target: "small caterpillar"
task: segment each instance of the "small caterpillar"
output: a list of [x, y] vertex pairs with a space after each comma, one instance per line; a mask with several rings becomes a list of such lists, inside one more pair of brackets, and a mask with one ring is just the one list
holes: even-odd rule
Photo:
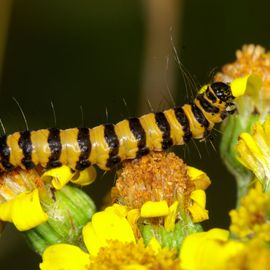
[[229, 114], [235, 111], [232, 102], [234, 98], [229, 85], [221, 82], [216, 82], [207, 86], [205, 90], [197, 95], [193, 102], [179, 107], [169, 109], [162, 112], [151, 113], [144, 115], [139, 118], [132, 118], [123, 120], [114, 125], [112, 124], [105, 124], [92, 128], [74, 128], [62, 130], [57, 128], [43, 129], [35, 131], [28, 131], [16, 132], [10, 135], [0, 136], [0, 172], [11, 171], [17, 168], [27, 169], [31, 169], [39, 165], [47, 169], [58, 167], [65, 164], [74, 170], [82, 170], [92, 165], [96, 165], [105, 170], [109, 170], [122, 161], [128, 159], [134, 159], [146, 154], [150, 151], [160, 151], [168, 149], [171, 145], [181, 145], [187, 143], [191, 138], [200, 139], [204, 138], [213, 127], [215, 123], [221, 122]]

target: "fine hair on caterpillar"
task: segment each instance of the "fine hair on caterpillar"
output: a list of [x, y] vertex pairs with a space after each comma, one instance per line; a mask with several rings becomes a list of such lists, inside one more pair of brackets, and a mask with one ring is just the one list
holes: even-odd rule
[[4, 135], [0, 137], [0, 172], [11, 171], [17, 168], [28, 169], [32, 169], [39, 165], [47, 169], [58, 167], [62, 165], [68, 165], [71, 169], [80, 171], [92, 165], [96, 165], [104, 170], [110, 170], [124, 160], [138, 158], [152, 151], [162, 151], [167, 149], [174, 145], [184, 145], [192, 139], [202, 139], [206, 137], [213, 128], [215, 124], [220, 122], [235, 110], [232, 102], [234, 98], [231, 91], [230, 85], [222, 82], [216, 82], [209, 85], [199, 92], [193, 101], [184, 105], [159, 112], [152, 112], [144, 115], [138, 118], [131, 118], [123, 120], [114, 125], [109, 123], [100, 125], [93, 128], [81, 128], [59, 129], [55, 127], [48, 129], [42, 129], [35, 131], [26, 130], [21, 132], [16, 132], [10, 135]]

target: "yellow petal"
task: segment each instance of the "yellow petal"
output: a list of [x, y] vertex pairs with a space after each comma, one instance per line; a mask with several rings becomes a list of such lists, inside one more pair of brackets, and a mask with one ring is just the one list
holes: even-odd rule
[[239, 138], [243, 140], [246, 144], [250, 151], [256, 155], [257, 155], [261, 156], [262, 154], [261, 150], [259, 148], [256, 143], [254, 139], [249, 133], [244, 132], [240, 134]]
[[147, 246], [149, 247], [157, 253], [161, 250], [161, 246], [157, 239], [154, 237], [152, 237]]
[[76, 172], [74, 176], [72, 177], [71, 182], [75, 184], [82, 185], [80, 186], [85, 186], [90, 184], [95, 181], [96, 177], [96, 171], [94, 167], [92, 166], [90, 166], [90, 167], [82, 171], [80, 171]]
[[270, 146], [270, 118], [269, 115], [266, 119], [266, 121], [265, 121], [263, 126], [265, 134], [265, 139], [268, 145], [269, 148]]
[[104, 210], [105, 212], [115, 214], [121, 217], [126, 217], [128, 213], [128, 210], [126, 206], [121, 205], [117, 204], [113, 204], [113, 205], [108, 207]]
[[95, 213], [92, 218], [92, 222], [88, 223], [83, 229], [83, 237], [87, 248], [91, 255], [96, 255], [101, 247], [107, 246], [107, 240], [116, 240], [129, 243], [131, 242], [135, 242], [135, 238], [131, 227], [129, 223], [126, 218], [117, 214], [112, 211], [105, 211], [107, 210], [101, 212]]
[[188, 208], [188, 209], [190, 212], [191, 213], [193, 222], [196, 223], [201, 222], [205, 220], [209, 219], [208, 212], [208, 211], [200, 206], [196, 203], [193, 203], [193, 205], [189, 207]]
[[206, 204], [206, 195], [204, 191], [202, 190], [196, 190], [191, 193], [190, 198], [200, 206], [203, 208], [205, 208]]
[[206, 203], [206, 195], [204, 191], [202, 190], [196, 190], [192, 192], [190, 197], [192, 201], [193, 201], [191, 206], [187, 207], [190, 212], [191, 213], [193, 222], [195, 222], [195, 223], [203, 221], [209, 218], [208, 213], [209, 212], [205, 209]]
[[33, 190], [35, 191], [29, 192], [25, 192], [20, 194], [13, 199], [4, 203], [0, 205], [0, 220], [5, 221], [13, 222], [17, 229], [21, 231], [28, 230], [35, 227], [40, 224], [48, 220], [48, 216], [43, 210], [40, 204], [38, 189]]
[[254, 75], [251, 75], [253, 74], [238, 78], [232, 81], [230, 84], [233, 96], [235, 97], [239, 97], [244, 95], [248, 95], [256, 97], [258, 96], [258, 93], [261, 88], [262, 84], [262, 78], [258, 76]]
[[140, 217], [140, 213], [139, 209], [133, 209], [129, 211], [128, 210], [127, 219], [133, 230], [135, 237], [137, 237], [141, 236], [140, 230], [139, 229], [138, 224], [137, 222]]
[[[236, 156], [237, 160], [243, 165], [251, 170], [258, 168], [256, 160], [252, 153], [249, 149], [244, 140], [239, 140], [236, 146], [236, 151], [237, 149], [238, 156]], [[257, 175], [256, 172], [255, 174]]]
[[215, 239], [220, 241], [224, 241], [228, 240], [229, 236], [229, 231], [224, 229], [216, 228], [214, 228], [207, 231], [205, 235], [207, 239]]
[[255, 123], [253, 130], [253, 136], [248, 133], [240, 133], [239, 140], [236, 146], [236, 149], [238, 154], [237, 158], [241, 163], [252, 171], [261, 182], [264, 182], [266, 178], [270, 177], [270, 170], [268, 165], [270, 161], [270, 152], [268, 148], [267, 143], [264, 139], [267, 137], [261, 125]]
[[55, 189], [59, 190], [65, 186], [72, 178], [74, 176], [74, 172], [67, 166], [63, 165], [63, 166], [56, 168], [51, 169], [45, 172], [44, 173], [41, 178], [42, 178], [43, 181], [47, 182], [51, 181], [51, 182]]
[[179, 203], [180, 202], [176, 201], [169, 207], [169, 212], [168, 216], [165, 217], [165, 221], [164, 226], [167, 231], [173, 231], [175, 227], [175, 221], [178, 213], [177, 211]]
[[129, 211], [128, 210], [127, 216], [127, 220], [128, 220], [130, 224], [136, 223], [137, 221], [140, 216], [140, 214], [139, 209], [133, 209]]
[[67, 244], [54, 244], [56, 245], [49, 246], [42, 255], [43, 261], [40, 265], [40, 269], [43, 270], [87, 270], [89, 267], [90, 260], [89, 259], [89, 255], [81, 250], [81, 249], [75, 246]]
[[194, 182], [196, 189], [201, 189], [205, 190], [211, 183], [210, 179], [209, 178], [206, 173], [196, 168], [189, 166], [187, 171], [188, 175], [193, 182]]
[[194, 167], [190, 166], [188, 166], [187, 169], [188, 169], [187, 171], [188, 175], [191, 179], [192, 180], [196, 179], [197, 178], [203, 174], [204, 174], [204, 172]]
[[180, 256], [181, 262], [181, 266], [186, 270], [208, 270], [221, 269], [227, 259], [234, 255], [241, 250], [244, 246], [243, 244], [235, 241], [228, 241], [229, 232], [225, 230], [219, 229], [213, 229], [207, 232], [194, 233], [186, 237], [181, 248]]
[[166, 200], [157, 202], [149, 201], [143, 204], [143, 205], [141, 208], [141, 217], [154, 217], [167, 216], [169, 213], [169, 208]]

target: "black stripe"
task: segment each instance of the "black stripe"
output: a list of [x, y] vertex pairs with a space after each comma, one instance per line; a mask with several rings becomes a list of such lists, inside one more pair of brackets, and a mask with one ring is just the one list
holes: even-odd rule
[[129, 127], [130, 129], [137, 141], [137, 146], [138, 150], [136, 154], [137, 159], [138, 158], [149, 153], [149, 149], [150, 148], [146, 147], [146, 133], [138, 118], [131, 118], [127, 120], [129, 121]]
[[223, 120], [230, 114], [226, 111], [222, 111], [220, 115], [220, 118]]
[[33, 148], [31, 140], [31, 132], [27, 130], [26, 131], [20, 132], [20, 137], [18, 141], [18, 144], [19, 146], [22, 150], [24, 156], [21, 161], [21, 162], [25, 167], [27, 169], [31, 169], [35, 167], [35, 165], [32, 161], [32, 152]]
[[208, 99], [211, 100], [214, 104], [217, 100], [216, 96], [212, 93], [212, 92], [209, 87], [208, 87], [206, 91], [205, 92]]
[[112, 124], [104, 124], [104, 136], [109, 148], [110, 148], [109, 152], [109, 156], [106, 163], [106, 167], [111, 168], [112, 168], [116, 165], [121, 161], [120, 157], [118, 156], [119, 148], [119, 141], [117, 136], [115, 132], [114, 125]]
[[193, 114], [195, 118], [198, 122], [199, 123], [200, 123], [202, 127], [208, 128], [209, 127], [209, 123], [208, 121], [201, 110], [194, 104], [191, 105], [191, 106]]
[[175, 108], [174, 111], [176, 118], [182, 127], [184, 132], [184, 134], [183, 139], [185, 143], [189, 142], [192, 137], [192, 132], [190, 130], [190, 126], [189, 121], [182, 107], [177, 107], [179, 108]]
[[91, 144], [89, 136], [89, 129], [87, 128], [78, 128], [78, 134], [77, 138], [78, 144], [80, 148], [80, 154], [78, 162], [77, 160], [76, 169], [79, 170], [83, 170], [91, 165], [89, 158], [91, 150]]
[[48, 141], [49, 147], [51, 151], [51, 156], [50, 154], [49, 160], [47, 164], [47, 169], [58, 167], [59, 167], [62, 165], [60, 161], [59, 160], [61, 153], [62, 147], [60, 137], [60, 130], [56, 128], [50, 128], [49, 131]]
[[173, 142], [170, 136], [170, 126], [168, 121], [164, 113], [162, 112], [157, 112], [156, 114], [155, 112], [155, 116], [156, 124], [157, 124], [159, 128], [162, 133], [162, 149], [165, 150], [172, 146]]
[[200, 104], [204, 110], [205, 111], [212, 114], [216, 114], [219, 113], [219, 108], [218, 108], [210, 103], [209, 101], [205, 99], [203, 94], [199, 94], [196, 98], [199, 100]]
[[8, 145], [7, 144], [7, 136], [5, 135], [0, 137], [0, 149], [1, 163], [5, 170], [10, 171], [14, 169], [16, 168], [10, 163], [10, 149]]

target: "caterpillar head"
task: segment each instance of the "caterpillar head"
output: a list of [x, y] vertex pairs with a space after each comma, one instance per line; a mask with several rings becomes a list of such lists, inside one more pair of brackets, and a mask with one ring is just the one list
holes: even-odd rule
[[228, 84], [221, 82], [215, 82], [210, 85], [211, 88], [215, 94], [217, 98], [224, 102], [229, 103], [234, 99], [234, 97], [232, 93], [231, 88]]

